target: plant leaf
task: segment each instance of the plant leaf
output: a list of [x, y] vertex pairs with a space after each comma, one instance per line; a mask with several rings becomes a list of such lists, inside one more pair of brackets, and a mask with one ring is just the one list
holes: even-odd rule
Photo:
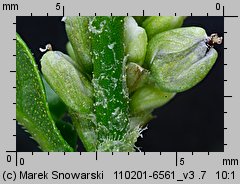
[[26, 128], [28, 132], [32, 135], [33, 139], [37, 141], [41, 149], [48, 152], [53, 151], [55, 152], [60, 151], [64, 151], [68, 152], [73, 150], [65, 140], [64, 140], [56, 126], [52, 118], [46, 101], [46, 97], [42, 81], [37, 66], [33, 57], [30, 51], [27, 46], [17, 33], [16, 38], [16, 51], [17, 49], [16, 66], [17, 70], [16, 75], [17, 84], [16, 101], [16, 111], [17, 121]]

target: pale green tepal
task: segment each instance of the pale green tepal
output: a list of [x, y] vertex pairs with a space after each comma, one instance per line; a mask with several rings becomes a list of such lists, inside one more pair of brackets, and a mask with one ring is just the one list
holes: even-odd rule
[[90, 40], [90, 35], [88, 26], [89, 24], [89, 17], [85, 16], [74, 16], [70, 17], [65, 17], [61, 20], [65, 22], [65, 27], [68, 38], [70, 42], [76, 58], [76, 60], [79, 66], [80, 71], [84, 73], [91, 73], [93, 68], [92, 67], [91, 45]]
[[175, 93], [166, 92], [162, 91], [158, 88], [153, 86], [147, 85], [146, 85], [135, 92], [131, 99], [131, 101], [130, 106], [133, 114], [137, 114], [147, 112], [151, 112], [156, 108], [160, 107], [164, 105], [172, 99], [175, 95]]
[[182, 16], [151, 16], [144, 20], [143, 24], [142, 22], [142, 27], [146, 30], [148, 37], [149, 41], [155, 35], [162, 32], [167, 31], [172, 29], [181, 27], [183, 23], [183, 22], [186, 17]]
[[54, 90], [68, 107], [72, 110], [82, 112], [89, 111], [93, 103], [92, 98], [93, 94], [93, 90], [92, 86], [88, 80], [73, 66], [71, 62], [72, 62], [70, 57], [58, 51], [49, 51], [44, 54], [41, 60], [42, 70], [44, 76], [47, 81]]
[[125, 53], [126, 53], [128, 62], [134, 62], [140, 65], [142, 65], [144, 61], [147, 47], [147, 35], [145, 31], [142, 27], [139, 27], [137, 23], [133, 17], [125, 17], [124, 20], [124, 35]]
[[72, 46], [70, 42], [67, 42], [66, 46], [66, 50], [68, 54], [71, 58], [72, 60], [76, 61], [77, 59]]
[[186, 28], [180, 28], [167, 31], [156, 35], [149, 43], [146, 58], [146, 63], [151, 72], [151, 76], [157, 87], [164, 91], [169, 92], [181, 92], [187, 90], [191, 88], [200, 82], [208, 73], [214, 64], [217, 58], [217, 53], [215, 49], [211, 48], [207, 45], [209, 38], [206, 34], [205, 30], [201, 28], [197, 27], [190, 27]]

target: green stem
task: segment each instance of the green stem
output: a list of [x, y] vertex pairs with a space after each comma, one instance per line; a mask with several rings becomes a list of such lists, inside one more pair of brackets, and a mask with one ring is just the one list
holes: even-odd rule
[[129, 121], [128, 117], [129, 113], [128, 103], [129, 103], [128, 93], [126, 85], [125, 64], [123, 37], [124, 25], [123, 17], [92, 17], [89, 27], [91, 34], [92, 45], [93, 61], [93, 81], [95, 93], [95, 112], [98, 125], [97, 131], [99, 144], [105, 144], [106, 139], [111, 141], [106, 146], [112, 146], [112, 149], [117, 149], [114, 141], [121, 141], [126, 134], [129, 128]]

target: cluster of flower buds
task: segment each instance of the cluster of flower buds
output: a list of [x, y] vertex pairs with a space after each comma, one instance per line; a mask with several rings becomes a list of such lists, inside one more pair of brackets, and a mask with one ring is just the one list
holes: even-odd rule
[[213, 48], [214, 44], [221, 44], [222, 38], [215, 34], [208, 36], [203, 28], [197, 27], [188, 27], [180, 28], [183, 22], [186, 17], [180, 16], [120, 17], [84, 17], [64, 17], [63, 19], [69, 41], [66, 47], [68, 55], [62, 53], [58, 51], [53, 51], [49, 44], [46, 48], [47, 52], [43, 56], [41, 60], [42, 72], [44, 77], [53, 90], [60, 98], [66, 106], [73, 122], [75, 128], [87, 151], [134, 151], [134, 145], [137, 139], [141, 134], [142, 129], [149, 121], [152, 117], [151, 113], [154, 109], [164, 105], [174, 97], [176, 93], [185, 91], [193, 87], [203, 80], [213, 66], [217, 58], [217, 51]]

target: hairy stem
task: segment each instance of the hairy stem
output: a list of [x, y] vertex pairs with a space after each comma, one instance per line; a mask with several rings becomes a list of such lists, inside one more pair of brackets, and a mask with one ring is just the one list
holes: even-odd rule
[[92, 17], [89, 25], [89, 29], [91, 33], [93, 62], [93, 79], [95, 98], [94, 108], [96, 116], [98, 140], [100, 145], [107, 140], [110, 140], [107, 145], [116, 149], [116, 141], [121, 141], [126, 134], [129, 128], [129, 118], [128, 120], [129, 110], [128, 106], [129, 102], [128, 93], [126, 86], [125, 64], [124, 53], [123, 35], [124, 27], [124, 17]]

